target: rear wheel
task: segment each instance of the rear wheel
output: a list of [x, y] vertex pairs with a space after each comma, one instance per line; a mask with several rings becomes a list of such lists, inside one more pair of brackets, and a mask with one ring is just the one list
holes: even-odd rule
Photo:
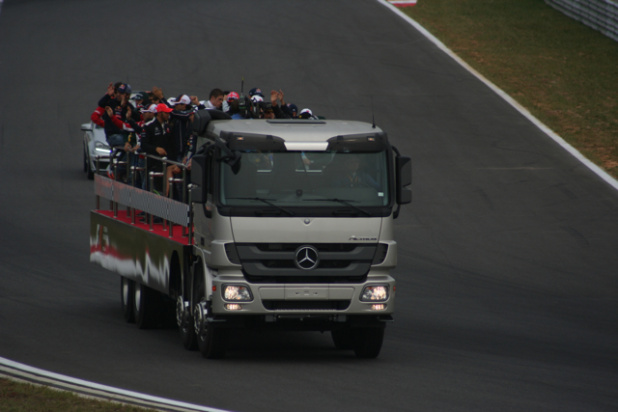
[[369, 327], [354, 329], [354, 340], [353, 344], [355, 353], [358, 358], [376, 358], [379, 354], [382, 346], [385, 329], [385, 327]]
[[121, 286], [120, 290], [121, 300], [121, 305], [123, 316], [126, 321], [130, 323], [135, 321], [134, 312], [134, 306], [135, 282], [131, 280], [121, 276]]
[[157, 292], [141, 283], [135, 282], [134, 291], [134, 300], [133, 305], [135, 322], [140, 329], [148, 329], [154, 327], [157, 319]]

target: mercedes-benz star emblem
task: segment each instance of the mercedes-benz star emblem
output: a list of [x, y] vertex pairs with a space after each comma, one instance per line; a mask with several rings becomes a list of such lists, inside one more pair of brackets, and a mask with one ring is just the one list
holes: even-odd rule
[[298, 268], [304, 270], [310, 270], [315, 269], [318, 265], [319, 261], [319, 257], [317, 249], [311, 246], [302, 246], [297, 249], [295, 256], [295, 263]]

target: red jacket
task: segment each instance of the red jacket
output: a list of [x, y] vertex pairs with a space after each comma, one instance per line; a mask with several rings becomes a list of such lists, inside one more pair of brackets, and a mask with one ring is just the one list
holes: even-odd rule
[[105, 109], [102, 107], [98, 106], [91, 115], [91, 120], [97, 125], [103, 127], [105, 126], [105, 123], [102, 117], [105, 113]]

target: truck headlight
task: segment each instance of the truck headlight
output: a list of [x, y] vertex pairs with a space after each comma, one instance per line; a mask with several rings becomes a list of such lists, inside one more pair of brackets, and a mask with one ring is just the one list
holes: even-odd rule
[[388, 285], [369, 285], [364, 288], [361, 295], [360, 300], [364, 302], [383, 302], [388, 300], [389, 294], [389, 289]]
[[250, 290], [247, 286], [241, 285], [223, 285], [222, 290], [222, 295], [223, 299], [227, 301], [248, 302], [253, 300], [253, 298]]

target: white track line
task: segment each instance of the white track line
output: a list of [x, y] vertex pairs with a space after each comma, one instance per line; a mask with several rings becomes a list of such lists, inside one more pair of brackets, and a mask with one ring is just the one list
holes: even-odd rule
[[518, 111], [531, 122], [573, 156], [615, 189], [618, 190], [618, 181], [604, 170], [589, 160], [557, 134], [535, 117], [531, 113], [503, 91], [470, 66], [447, 47], [439, 40], [414, 20], [386, 0], [377, 0], [411, 25], [444, 52], [481, 81]]

